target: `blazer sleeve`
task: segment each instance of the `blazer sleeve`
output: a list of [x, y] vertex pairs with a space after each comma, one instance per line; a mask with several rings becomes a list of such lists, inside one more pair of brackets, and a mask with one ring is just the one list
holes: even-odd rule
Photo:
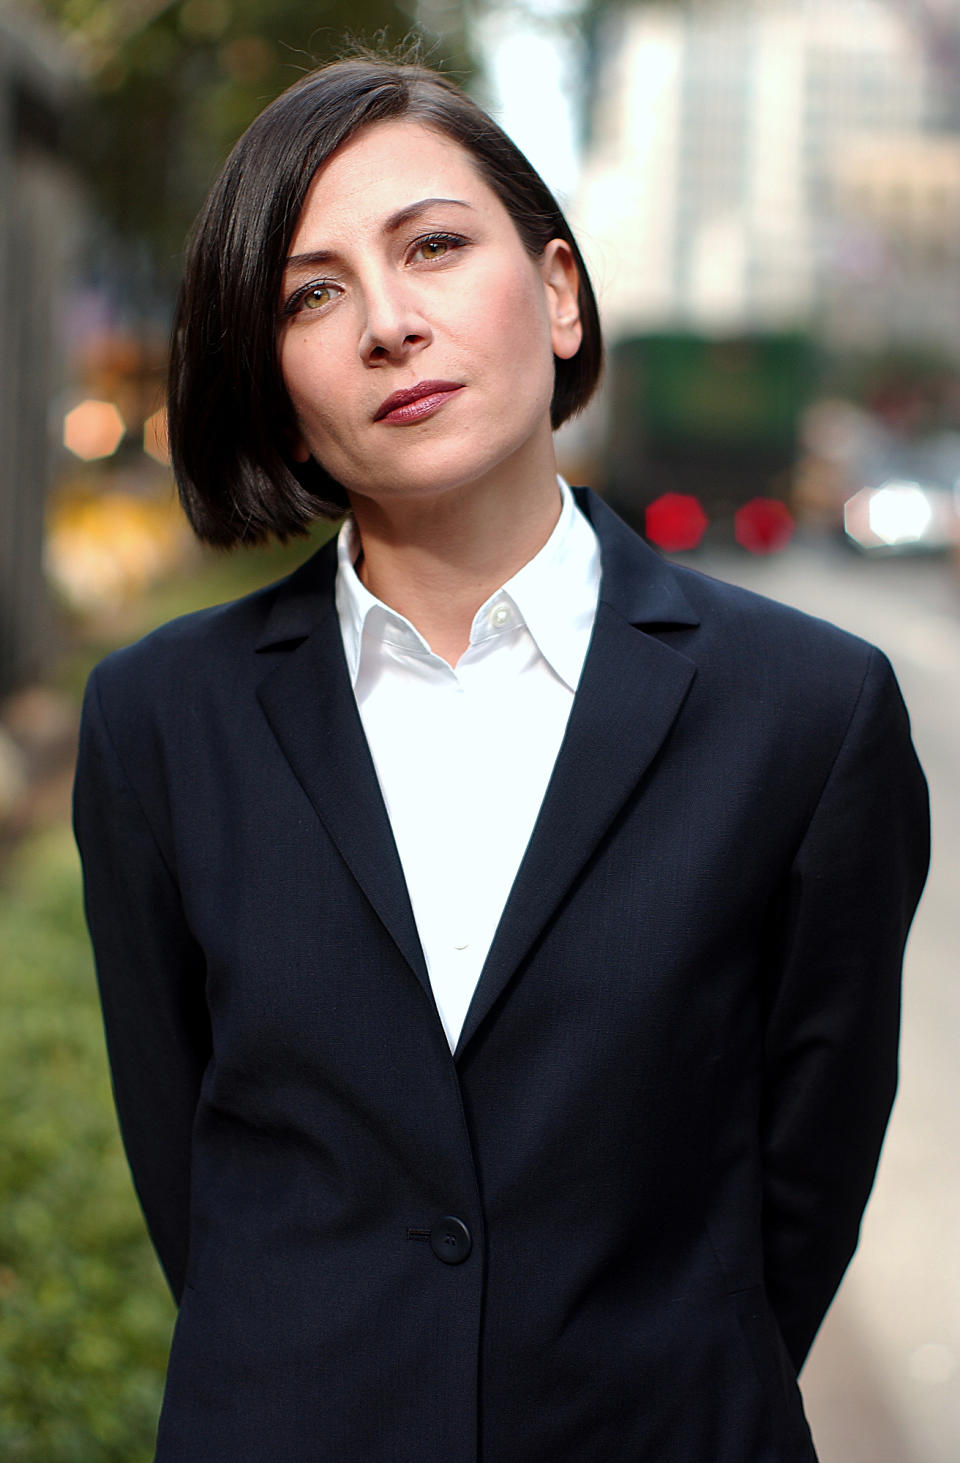
[[83, 865], [85, 909], [94, 951], [114, 1093], [125, 1149], [149, 1231], [174, 1297], [181, 1298], [187, 1265], [192, 1124], [211, 1044], [204, 990], [204, 958], [186, 923], [171, 862], [121, 762], [102, 710], [97, 672], [93, 672], [84, 702], [74, 796], [74, 827]]
[[909, 927], [924, 883], [929, 855], [927, 787], [911, 744], [908, 717], [890, 666], [879, 651], [873, 651], [851, 720], [790, 871], [777, 958], [773, 963], [764, 1054], [763, 1171], [763, 1239], [768, 1293], [791, 1358], [799, 1370], [857, 1244], [862, 1213], [871, 1188], [896, 1087], [902, 957]]

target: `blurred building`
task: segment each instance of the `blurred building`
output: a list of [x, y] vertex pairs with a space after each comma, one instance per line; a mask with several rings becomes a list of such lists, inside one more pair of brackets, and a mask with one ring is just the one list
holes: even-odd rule
[[941, 347], [954, 356], [960, 351], [960, 135], [911, 135], [850, 138], [837, 150], [833, 166], [835, 233], [841, 258], [824, 284], [825, 318], [831, 337], [869, 349], [892, 342], [915, 343]]
[[59, 289], [64, 259], [70, 245], [73, 195], [61, 153], [61, 136], [68, 84], [51, 37], [18, 20], [11, 9], [0, 16], [0, 693], [27, 676], [38, 663], [47, 623], [47, 608], [42, 566], [43, 505], [53, 462], [52, 399], [61, 379], [61, 361], [56, 345]]
[[877, 345], [897, 340], [956, 348], [960, 337], [960, 272], [957, 268], [960, 212], [960, 131], [954, 132], [958, 71], [941, 36], [952, 35], [952, 9], [939, 6], [935, 34], [928, 7], [891, 0], [695, 0], [688, 4], [608, 7], [598, 32], [591, 116], [581, 184], [573, 212], [601, 290], [608, 327], [614, 338], [668, 328], [720, 334], [814, 328], [834, 345]]

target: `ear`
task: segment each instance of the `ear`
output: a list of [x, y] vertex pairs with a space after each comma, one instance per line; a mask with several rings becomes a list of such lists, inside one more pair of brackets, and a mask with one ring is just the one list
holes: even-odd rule
[[572, 249], [566, 241], [556, 237], [547, 244], [539, 262], [540, 271], [544, 286], [550, 322], [553, 354], [562, 359], [569, 359], [576, 355], [583, 339], [578, 300], [579, 276]]

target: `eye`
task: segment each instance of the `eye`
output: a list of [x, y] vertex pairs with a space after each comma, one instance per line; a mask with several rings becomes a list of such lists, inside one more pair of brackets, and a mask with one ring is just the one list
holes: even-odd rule
[[321, 308], [329, 303], [334, 297], [334, 293], [331, 287], [326, 284], [310, 286], [306, 291], [301, 294], [296, 302], [300, 308], [307, 310], [313, 310]]
[[336, 297], [339, 291], [332, 283], [320, 282], [305, 286], [294, 292], [283, 308], [282, 313], [287, 316], [294, 316], [300, 313], [319, 311], [328, 306]]
[[438, 261], [465, 245], [466, 240], [457, 235], [437, 233], [422, 238], [414, 243], [411, 252], [411, 257], [414, 261], [431, 262]]
[[425, 259], [429, 260], [441, 257], [447, 252], [449, 245], [447, 240], [439, 238], [423, 241], [416, 251]]

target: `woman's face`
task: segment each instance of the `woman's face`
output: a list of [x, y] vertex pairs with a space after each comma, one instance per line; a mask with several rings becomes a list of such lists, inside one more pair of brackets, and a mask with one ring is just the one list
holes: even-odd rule
[[528, 255], [509, 215], [461, 145], [413, 120], [371, 123], [338, 149], [316, 173], [294, 234], [283, 281], [279, 351], [282, 376], [297, 419], [296, 457], [313, 455], [350, 494], [382, 500], [442, 493], [505, 471], [517, 482], [554, 470], [549, 415], [554, 382], [554, 355], [572, 357], [580, 345], [576, 268], [567, 243], [553, 239], [538, 261]]

